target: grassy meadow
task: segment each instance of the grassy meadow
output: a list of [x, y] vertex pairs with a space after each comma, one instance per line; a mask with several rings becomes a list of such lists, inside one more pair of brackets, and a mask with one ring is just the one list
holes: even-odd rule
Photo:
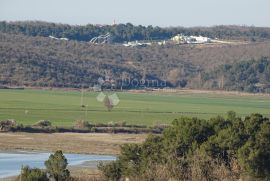
[[155, 125], [156, 124], [169, 123], [174, 119], [183, 116], [197, 116], [203, 118], [208, 118], [220, 115], [224, 115], [227, 111], [232, 110], [236, 111], [240, 117], [253, 113], [260, 113], [270, 117], [270, 96], [234, 95], [221, 95], [206, 93], [175, 93], [167, 94], [118, 92], [117, 94], [121, 102], [110, 112], [107, 111], [103, 103], [96, 100], [97, 92], [85, 92], [83, 98], [83, 104], [88, 106], [81, 107], [81, 92], [77, 91], [49, 90], [0, 90], [0, 91], [0, 120], [7, 119], [14, 119], [19, 123], [26, 125], [31, 125], [42, 119], [50, 120], [55, 126], [70, 126], [74, 124], [74, 121], [80, 119], [89, 121], [93, 123], [103, 123], [124, 121], [131, 124]]

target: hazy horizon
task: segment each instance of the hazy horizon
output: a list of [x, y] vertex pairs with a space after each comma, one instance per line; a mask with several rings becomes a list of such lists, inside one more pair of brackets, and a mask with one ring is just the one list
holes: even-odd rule
[[178, 0], [158, 1], [150, 0], [146, 1], [140, 0], [134, 1], [122, 0], [118, 0], [106, 2], [106, 0], [94, 0], [90, 2], [86, 0], [68, 1], [60, 0], [56, 1], [50, 0], [45, 1], [29, 0], [22, 1], [18, 0], [1, 0], [0, 5], [0, 21], [42, 21], [75, 25], [98, 24], [113, 24], [114, 20], [117, 24], [122, 23], [131, 23], [135, 25], [150, 25], [164, 27], [173, 27], [182, 26], [186, 27], [203, 26], [230, 25], [259, 26], [257, 27], [270, 27], [270, 13], [269, 9], [270, 5], [270, 0], [260, 0], [256, 1], [250, 0], [239, 0], [237, 1], [229, 0], [217, 2], [216, 0], [211, 0], [197, 1], [193, 0], [187, 1]]

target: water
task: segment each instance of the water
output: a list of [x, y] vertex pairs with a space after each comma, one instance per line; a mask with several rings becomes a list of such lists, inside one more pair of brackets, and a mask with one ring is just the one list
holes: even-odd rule
[[[13, 153], [7, 152], [8, 153], [2, 152], [0, 154], [0, 178], [4, 178], [12, 176], [19, 175], [22, 165], [26, 166], [27, 165], [31, 167], [32, 169], [33, 167], [40, 168], [45, 168], [44, 163], [44, 161], [48, 160], [50, 153], [25, 152], [11, 152]], [[87, 161], [109, 161], [114, 160], [117, 158], [113, 156], [97, 155], [75, 154], [64, 154], [68, 161], [69, 166], [82, 164]]]

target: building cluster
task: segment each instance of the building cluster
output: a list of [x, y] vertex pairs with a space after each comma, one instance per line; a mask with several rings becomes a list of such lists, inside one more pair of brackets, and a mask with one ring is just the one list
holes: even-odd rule
[[[187, 36], [180, 34], [179, 34], [167, 40], [157, 41], [134, 41], [128, 42], [123, 44], [123, 46], [128, 47], [143, 47], [150, 46], [156, 44], [162, 46], [160, 45], [173, 44], [202, 44], [209, 43], [213, 42], [211, 38], [200, 36]], [[112, 37], [113, 36], [109, 33], [106, 33], [108, 34], [98, 36], [91, 39], [90, 42], [90, 43], [95, 44], [100, 44], [111, 43]], [[49, 38], [56, 40], [63, 40], [67, 41], [70, 39], [66, 38], [58, 38], [53, 36], [49, 36]]]
[[172, 41], [176, 44], [199, 44], [210, 43], [212, 42], [211, 38], [200, 36], [187, 36], [180, 34], [177, 35], [171, 38], [171, 42]]
[[68, 41], [70, 39], [66, 38], [58, 38], [53, 36], [49, 36], [49, 38], [56, 40], [63, 40]]
[[177, 35], [168, 40], [158, 41], [144, 42], [146, 41], [134, 41], [123, 44], [123, 46], [130, 47], [142, 47], [149, 46], [155, 44], [159, 45], [174, 44], [200, 44], [211, 43], [213, 42], [211, 38], [200, 36], [187, 36], [180, 34]]
[[133, 42], [124, 43], [123, 45], [127, 47], [134, 47], [141, 46], [142, 47], [152, 45], [152, 43], [150, 42], [146, 42], [132, 41]]

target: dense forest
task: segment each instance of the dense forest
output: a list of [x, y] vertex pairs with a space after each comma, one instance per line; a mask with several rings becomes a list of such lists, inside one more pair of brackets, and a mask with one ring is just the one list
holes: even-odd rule
[[231, 181], [241, 180], [250, 181], [265, 181], [270, 179], [270, 124], [269, 119], [259, 114], [253, 114], [242, 119], [236, 116], [236, 112], [230, 111], [226, 118], [220, 117], [216, 117], [209, 120], [205, 120], [197, 118], [188, 118], [184, 117], [174, 120], [171, 126], [164, 131], [162, 135], [151, 135], [141, 144], [129, 144], [122, 146], [121, 153], [116, 161], [110, 163], [100, 164], [99, 168], [103, 173], [105, 180], [123, 180], [127, 178], [132, 181], [135, 180], [151, 180], [162, 181], [166, 180], [193, 181], [209, 181], [213, 180], [218, 181], [222, 181], [226, 180]]
[[221, 89], [234, 90], [249, 92], [265, 92], [270, 93], [270, 61], [266, 57], [262, 57], [259, 61], [251, 60], [252, 61], [241, 62], [233, 64], [226, 64], [219, 67], [215, 70], [211, 72], [203, 73], [202, 76], [202, 83], [204, 87]]
[[[114, 81], [115, 88], [167, 87], [198, 88], [228, 90], [235, 90], [251, 92], [269, 92], [269, 83], [270, 77], [269, 70], [270, 44], [268, 41], [264, 42], [255, 42], [246, 44], [228, 45], [176, 45], [137, 47], [131, 48], [118, 45], [93, 45], [87, 42], [54, 40], [49, 38], [0, 33], [0, 82], [1, 86], [28, 86], [51, 87], [92, 87], [97, 84], [99, 77], [105, 78], [107, 76]], [[148, 82], [137, 84], [142, 80], [147, 80]], [[135, 80], [135, 84], [131, 84], [129, 80]]]
[[38, 21], [18, 22], [8, 22], [2, 21], [0, 24], [0, 32], [9, 33], [19, 34], [23, 34], [29, 36], [44, 36], [42, 37], [54, 36], [60, 38], [67, 38], [71, 40], [84, 41], [90, 41], [93, 37], [108, 33], [112, 34], [112, 42], [118, 43], [126, 41], [143, 40], [161, 40], [168, 39], [175, 35], [179, 34], [192, 35], [199, 35], [206, 36], [211, 38], [228, 39], [237, 39], [254, 41], [261, 40], [270, 39], [270, 28], [257, 27], [239, 26], [225, 26], [203, 27], [194, 27], [190, 28], [178, 27], [171, 27], [165, 28], [149, 26], [135, 26], [130, 23], [125, 24], [111, 25], [94, 25], [90, 24], [83, 26], [73, 26], [65, 24], [61, 24], [42, 22]]

